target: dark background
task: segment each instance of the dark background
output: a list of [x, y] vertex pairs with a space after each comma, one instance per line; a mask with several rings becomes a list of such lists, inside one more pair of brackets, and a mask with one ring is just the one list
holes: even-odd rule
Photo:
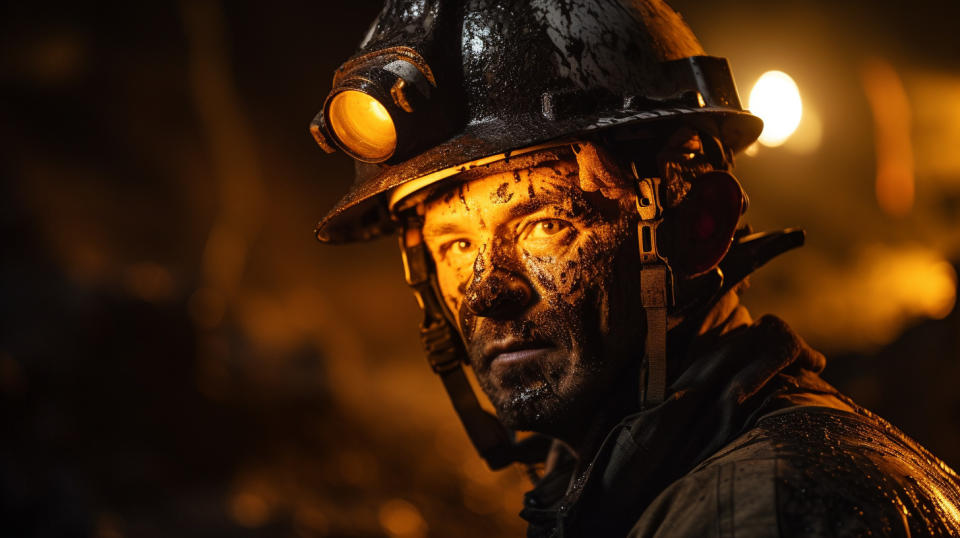
[[[416, 335], [417, 309], [404, 285], [393, 241], [343, 247], [320, 246], [312, 237], [313, 224], [348, 186], [353, 169], [347, 157], [323, 155], [305, 129], [329, 89], [332, 71], [350, 55], [379, 8], [378, 1], [337, 2], [17, 3], [0, 8], [0, 227], [0, 537], [367, 536], [519, 536], [520, 496], [527, 486], [518, 468], [491, 474], [471, 449], [440, 388], [423, 361]], [[767, 69], [783, 69], [798, 81], [806, 112], [795, 142], [739, 158], [738, 173], [752, 199], [750, 219], [756, 229], [802, 226], [808, 230], [808, 246], [775, 262], [755, 276], [744, 300], [756, 315], [777, 312], [829, 356], [826, 378], [924, 443], [953, 466], [960, 465], [960, 316], [954, 306], [960, 245], [960, 49], [954, 28], [960, 9], [953, 2], [752, 2], [727, 0], [704, 6], [692, 1], [675, 2], [710, 53], [730, 58], [745, 103], [754, 80]], [[875, 192], [888, 111], [899, 111], [914, 202], [904, 213], [885, 211]]]

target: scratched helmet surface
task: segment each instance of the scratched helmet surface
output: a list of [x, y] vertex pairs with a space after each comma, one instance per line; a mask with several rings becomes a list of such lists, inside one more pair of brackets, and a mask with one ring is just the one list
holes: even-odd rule
[[[356, 159], [356, 178], [350, 190], [318, 224], [317, 238], [326, 242], [346, 242], [375, 238], [394, 230], [386, 202], [389, 191], [411, 181], [459, 168], [468, 163], [557, 140], [587, 136], [602, 130], [635, 128], [647, 123], [681, 119], [707, 123], [726, 147], [735, 153], [752, 143], [762, 130], [762, 121], [742, 109], [725, 59], [705, 56], [702, 47], [681, 17], [660, 0], [388, 0], [356, 52], [335, 74], [333, 90], [310, 128], [320, 145], [330, 152], [338, 146]], [[371, 158], [353, 151], [346, 137], [351, 126], [362, 131], [362, 124], [331, 125], [331, 104], [347, 89], [365, 93], [382, 104], [370, 103], [394, 131], [393, 146]]]

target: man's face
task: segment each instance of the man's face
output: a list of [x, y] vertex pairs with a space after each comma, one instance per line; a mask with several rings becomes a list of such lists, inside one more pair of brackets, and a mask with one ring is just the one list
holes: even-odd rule
[[579, 186], [577, 164], [572, 161], [554, 161], [531, 168], [494, 174], [455, 186], [425, 203], [424, 237], [435, 262], [442, 299], [454, 315], [479, 382], [508, 427], [563, 436], [568, 428], [580, 428], [602, 398], [608, 395], [624, 365], [642, 355], [643, 320], [638, 304], [639, 265], [634, 215], [600, 193], [585, 193]]

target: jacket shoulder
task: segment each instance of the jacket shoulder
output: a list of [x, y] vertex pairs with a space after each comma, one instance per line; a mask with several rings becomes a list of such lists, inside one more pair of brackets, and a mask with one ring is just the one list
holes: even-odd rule
[[960, 536], [960, 480], [951, 469], [894, 427], [867, 412], [854, 413], [823, 407], [794, 407], [761, 418], [754, 427], [710, 457], [664, 491], [642, 515], [630, 536], [675, 536], [682, 535], [717, 536]]
[[810, 536], [832, 535], [843, 536], [871, 535], [960, 536], [960, 480], [952, 470], [917, 443], [885, 421], [865, 411], [857, 414], [829, 409], [811, 409], [781, 412], [761, 419], [756, 426], [774, 447], [777, 460], [776, 490], [780, 527], [783, 535]]

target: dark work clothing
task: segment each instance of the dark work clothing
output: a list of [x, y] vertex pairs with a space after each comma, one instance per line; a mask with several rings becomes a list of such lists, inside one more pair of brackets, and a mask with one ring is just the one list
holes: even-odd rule
[[851, 402], [817, 376], [826, 363], [822, 355], [811, 349], [778, 318], [767, 316], [751, 324], [745, 310], [734, 303], [723, 312], [724, 321], [703, 332], [685, 355], [690, 358], [671, 384], [669, 398], [660, 405], [624, 418], [607, 436], [591, 464], [573, 481], [575, 459], [555, 443], [552, 468], [526, 497], [522, 516], [529, 521], [528, 537], [631, 536], [641, 537], [898, 536], [960, 536], [960, 480], [954, 471], [888, 423]]

